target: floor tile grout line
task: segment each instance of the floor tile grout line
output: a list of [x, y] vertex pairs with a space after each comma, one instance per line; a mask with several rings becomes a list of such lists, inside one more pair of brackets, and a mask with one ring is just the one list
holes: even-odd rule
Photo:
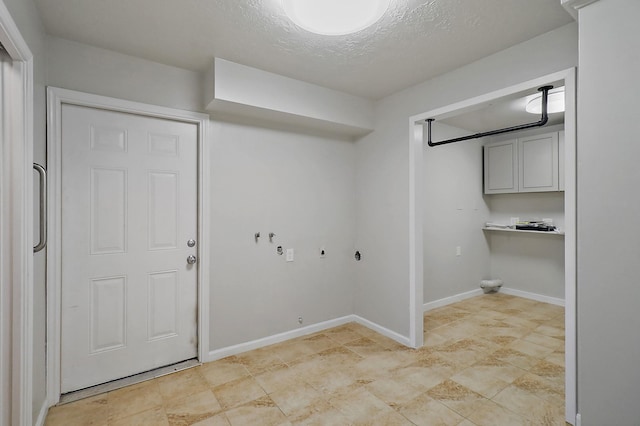
[[[546, 347], [546, 350], [554, 350], [550, 354], [543, 356], [536, 356], [525, 354], [514, 349], [511, 350], [530, 358], [533, 364], [526, 368], [509, 361], [502, 360], [505, 364], [516, 368], [525, 374], [532, 374], [537, 378], [549, 383], [554, 383], [545, 376], [539, 376], [533, 372], [535, 366], [553, 355], [557, 351], [553, 348]], [[489, 357], [500, 349], [507, 348], [515, 341], [523, 341], [543, 348], [546, 346], [537, 344], [534, 342], [527, 341], [524, 339], [535, 331], [529, 327], [525, 327], [529, 332], [506, 344], [494, 342], [495, 347], [485, 346], [475, 347], [470, 350], [482, 355], [480, 357]], [[241, 365], [248, 377], [255, 381], [264, 394], [268, 396], [278, 408], [279, 412], [288, 419], [280, 405], [274, 402], [264, 385], [261, 385], [257, 378], [261, 374], [270, 371], [277, 370], [278, 366], [267, 366], [266, 368], [258, 370], [253, 369], [249, 369], [247, 365], [239, 362], [237, 364]], [[362, 354], [353, 348], [347, 345], [359, 339], [347, 341], [341, 343], [327, 335], [324, 335], [331, 341], [336, 344], [336, 347], [349, 352], [357, 356], [360, 360], [364, 360], [373, 355], [363, 350]], [[472, 334], [464, 336], [456, 336], [442, 343], [435, 345], [434, 348], [429, 348], [429, 351], [447, 342], [457, 342], [461, 340], [476, 340], [480, 339], [480, 344], [484, 341], [489, 345], [489, 340], [484, 338], [487, 336], [479, 336]], [[283, 356], [276, 353], [270, 355], [281, 362], [279, 363], [286, 368], [292, 368], [293, 362], [303, 358], [307, 355], [302, 355], [296, 356], [285, 363]], [[497, 402], [494, 398], [515, 382], [512, 382], [496, 392], [491, 398], [481, 397], [485, 400], [491, 401], [500, 407], [516, 415], [521, 416], [521, 415]], [[461, 363], [462, 367], [458, 368], [448, 376], [449, 379], [459, 372], [463, 371], [476, 365], [479, 361], [468, 363]], [[213, 392], [214, 387], [205, 377], [202, 369], [196, 369], [201, 380], [207, 384], [207, 388]], [[330, 395], [312, 385], [308, 380], [304, 380], [303, 382], [317, 390], [324, 400], [331, 400]], [[530, 394], [535, 399], [543, 403], [549, 402], [537, 394]], [[390, 349], [374, 341], [375, 346], [382, 348], [384, 352]], [[166, 406], [167, 402], [163, 400], [162, 409], [166, 417]], [[395, 407], [388, 404], [382, 399], [378, 398], [388, 407], [393, 411]], [[550, 320], [540, 321], [538, 326], [548, 324]], [[366, 391], [366, 384], [357, 386], [353, 389], [364, 388]], [[346, 329], [353, 333], [360, 334], [356, 329]], [[222, 409], [217, 413], [226, 413], [229, 409]], [[407, 421], [412, 422], [404, 414], [400, 413]], [[462, 323], [461, 319], [448, 323], [451, 324], [459, 322]], [[310, 357], [324, 351], [315, 351]], [[461, 416], [470, 422], [473, 423], [468, 417]], [[559, 368], [563, 368], [563, 365], [554, 364]], [[361, 335], [361, 338], [369, 338], [365, 335]], [[225, 418], [230, 422], [227, 415], [224, 414]], [[428, 392], [428, 390], [420, 394], [423, 395]], [[437, 401], [439, 404], [444, 405], [441, 401]], [[556, 338], [553, 336], [547, 336], [545, 337]], [[427, 314], [425, 314], [425, 319], [427, 318]], [[417, 351], [412, 352], [415, 355]], [[457, 411], [452, 410], [460, 415]], [[395, 410], [396, 414], [399, 411]], [[511, 324], [515, 327], [517, 325]], [[252, 401], [244, 403], [247, 404]], [[394, 351], [388, 351], [393, 353]]]

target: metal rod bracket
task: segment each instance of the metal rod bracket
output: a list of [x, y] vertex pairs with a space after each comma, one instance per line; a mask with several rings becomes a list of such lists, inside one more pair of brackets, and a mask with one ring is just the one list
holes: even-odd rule
[[548, 115], [547, 111], [548, 105], [548, 92], [554, 87], [550, 85], [538, 88], [538, 91], [542, 92], [542, 99], [541, 104], [542, 108], [540, 120], [536, 122], [514, 126], [496, 130], [478, 133], [466, 136], [444, 140], [445, 141], [433, 142], [432, 141], [431, 129], [434, 118], [429, 118], [425, 120], [428, 128], [428, 146], [432, 147], [447, 144], [485, 137], [500, 134], [508, 133], [536, 127], [541, 127], [547, 124], [548, 120]]

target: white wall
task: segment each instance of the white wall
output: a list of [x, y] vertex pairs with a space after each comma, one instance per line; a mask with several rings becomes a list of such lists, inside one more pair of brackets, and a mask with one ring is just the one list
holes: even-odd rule
[[55, 37], [49, 37], [47, 43], [47, 85], [128, 100], [194, 111], [202, 111], [203, 105], [202, 76], [198, 73], [149, 61], [103, 49]]
[[255, 119], [272, 119], [290, 126], [304, 126], [356, 137], [362, 136], [372, 131], [374, 102], [370, 100], [247, 66], [221, 59], [215, 58], [212, 64], [212, 69], [205, 74], [204, 88], [207, 110], [246, 117], [250, 123]]
[[[564, 268], [565, 255], [563, 236], [543, 233], [542, 235], [523, 233], [509, 233], [485, 231], [491, 249], [491, 277], [504, 279], [504, 287], [564, 300], [565, 283]], [[552, 218], [555, 224], [560, 230], [564, 230], [564, 192], [542, 192], [536, 193], [500, 194], [485, 195], [489, 208], [492, 222], [508, 224], [511, 217], [518, 217], [522, 220]]]
[[[298, 317], [303, 316], [304, 326], [351, 314], [353, 310], [355, 217], [355, 145], [350, 142], [271, 129], [250, 127], [232, 123], [214, 122], [212, 126], [212, 236], [211, 336], [212, 348], [217, 349], [299, 328]], [[278, 245], [295, 250], [295, 261], [289, 263], [275, 252]], [[273, 243], [269, 243], [268, 232], [276, 233]], [[326, 248], [326, 258], [320, 258], [320, 247]], [[256, 232], [262, 233], [258, 243], [253, 240]]]
[[[45, 33], [36, 8], [32, 1], [18, 0], [2, 0], [9, 11], [21, 34], [27, 43], [34, 57], [34, 161], [46, 167], [45, 104], [45, 86], [46, 70], [45, 47]], [[33, 304], [32, 310], [33, 314], [33, 387], [32, 418], [35, 423], [45, 402], [46, 394], [45, 383], [46, 379], [45, 338], [46, 325], [45, 308], [46, 304], [45, 289], [45, 250], [34, 255]], [[38, 204], [36, 191], [34, 189], [34, 221], [37, 217]], [[36, 224], [33, 238], [38, 239], [38, 228]], [[37, 176], [33, 174], [36, 181], [35, 189], [38, 189]], [[3, 325], [2, 332], [5, 332], [8, 325]]]
[[569, 24], [560, 28], [383, 99], [377, 104], [376, 131], [357, 142], [357, 216], [358, 220], [357, 245], [367, 261], [358, 266], [355, 313], [405, 336], [409, 334], [409, 261], [408, 257], [409, 201], [409, 117], [424, 112], [568, 68], [577, 66], [577, 24]]
[[487, 232], [491, 254], [491, 278], [501, 278], [504, 282], [504, 287], [553, 298], [564, 300], [565, 296], [564, 267], [564, 237], [557, 235], [543, 235], [546, 234]]
[[636, 425], [640, 416], [640, 370], [637, 363], [640, 358], [640, 317], [638, 313], [640, 265], [638, 258], [640, 250], [639, 194], [640, 170], [638, 166], [640, 125], [638, 103], [640, 64], [640, 29], [638, 22], [640, 3], [636, 0], [600, 0], [579, 10], [580, 34], [580, 62], [578, 86], [578, 347], [578, 411], [582, 414], [582, 426], [615, 425]]
[[[480, 280], [490, 278], [490, 256], [489, 247], [482, 228], [489, 217], [489, 209], [483, 197], [483, 183], [482, 139], [434, 147], [423, 148], [424, 204], [423, 226], [424, 256], [423, 294], [425, 303], [434, 301], [473, 290], [478, 288]], [[434, 140], [440, 140], [467, 135], [468, 131], [451, 127], [441, 123], [433, 123]], [[462, 255], [456, 256], [456, 247], [460, 247]]]
[[484, 195], [489, 206], [490, 212], [490, 218], [492, 222], [509, 225], [511, 217], [517, 217], [521, 220], [540, 220], [544, 218], [548, 218], [553, 219], [553, 223], [560, 231], [564, 231], [564, 192], [540, 192]]
[[[211, 271], [210, 293], [211, 297], [210, 350], [216, 349], [299, 328], [298, 317], [303, 316], [303, 326], [353, 313], [355, 214], [355, 145], [347, 141], [326, 136], [297, 133], [281, 127], [253, 127], [238, 118], [239, 122], [211, 121], [209, 140], [212, 164]], [[48, 43], [48, 83], [54, 86], [152, 104], [190, 110], [201, 110], [203, 77], [196, 73], [69, 41], [53, 38]], [[286, 248], [295, 248], [296, 257], [294, 263], [287, 263], [275, 252], [279, 244]], [[328, 250], [326, 258], [320, 259], [319, 250], [322, 245]], [[268, 232], [276, 233], [273, 245], [268, 242]], [[262, 232], [258, 245], [253, 239], [255, 232]]]

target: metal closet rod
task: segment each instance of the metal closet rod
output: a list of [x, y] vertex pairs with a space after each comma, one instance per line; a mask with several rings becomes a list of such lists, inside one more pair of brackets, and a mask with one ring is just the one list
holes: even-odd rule
[[547, 111], [549, 90], [551, 90], [554, 86], [548, 85], [539, 88], [538, 91], [542, 92], [542, 96], [541, 107], [542, 105], [541, 119], [536, 122], [509, 127], [501, 129], [478, 133], [470, 135], [437, 142], [432, 142], [431, 131], [432, 122], [436, 119], [430, 118], [425, 120], [428, 126], [428, 146], [432, 147], [452, 143], [485, 137], [499, 134], [508, 133], [531, 128], [544, 126], [548, 121], [548, 115]]

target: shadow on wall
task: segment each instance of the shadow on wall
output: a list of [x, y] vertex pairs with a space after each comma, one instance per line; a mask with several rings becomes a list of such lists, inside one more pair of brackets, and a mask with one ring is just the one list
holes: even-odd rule
[[[490, 274], [489, 246], [481, 228], [489, 217], [489, 209], [483, 197], [482, 180], [482, 140], [472, 140], [435, 147], [428, 147], [425, 142], [423, 152], [424, 170], [423, 218], [424, 256], [424, 303], [430, 302], [477, 289], [481, 279], [489, 278]], [[433, 128], [437, 133], [437, 140], [466, 135], [468, 131], [440, 123], [434, 123]]]

